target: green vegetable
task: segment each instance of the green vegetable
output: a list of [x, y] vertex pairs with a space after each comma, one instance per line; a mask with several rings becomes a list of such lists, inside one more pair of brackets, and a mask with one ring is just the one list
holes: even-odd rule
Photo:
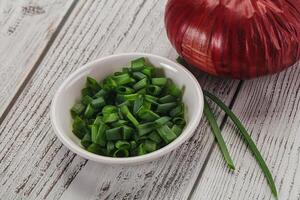
[[76, 102], [70, 110], [73, 119], [72, 130], [75, 135], [81, 140], [81, 144], [87, 151], [104, 156], [117, 157], [126, 157], [143, 155], [157, 150], [170, 143], [180, 135], [185, 125], [184, 112], [184, 105], [181, 100], [182, 92], [171, 80], [165, 77], [158, 77], [154, 66], [147, 62], [145, 58], [139, 58], [132, 61], [130, 68], [124, 68], [108, 76], [99, 82], [95, 79], [91, 77], [87, 77], [85, 87], [81, 91], [82, 96], [79, 102]]

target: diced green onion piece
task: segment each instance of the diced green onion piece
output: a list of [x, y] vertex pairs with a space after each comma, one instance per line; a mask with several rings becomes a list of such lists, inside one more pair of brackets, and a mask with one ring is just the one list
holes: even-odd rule
[[181, 134], [183, 129], [182, 130], [181, 126], [174, 124], [171, 129], [177, 136], [177, 137]]
[[117, 93], [122, 94], [130, 94], [134, 93], [134, 90], [131, 88], [123, 86], [119, 86], [117, 89]]
[[106, 149], [100, 147], [98, 144], [92, 143], [89, 147], [88, 145], [87, 151], [92, 152], [90, 153], [94, 153], [100, 155], [107, 155]]
[[144, 68], [146, 61], [144, 57], [143, 57], [136, 59], [132, 61], [131, 62], [131, 67], [132, 71], [140, 71]]
[[182, 91], [173, 83], [171, 83], [171, 84], [167, 86], [168, 92], [169, 94], [175, 97], [179, 97], [182, 96]]
[[74, 105], [71, 109], [71, 113], [74, 118], [76, 115], [79, 115], [83, 113], [85, 109], [85, 105], [82, 104], [82, 103], [78, 103]]
[[145, 95], [145, 100], [151, 103], [157, 104], [158, 98], [154, 96], [150, 95]]
[[91, 117], [94, 113], [94, 109], [91, 105], [90, 103], [86, 108], [84, 115], [86, 118], [87, 118]]
[[133, 87], [135, 90], [139, 90], [146, 87], [148, 84], [148, 79], [146, 78], [143, 79], [134, 84]]
[[108, 113], [108, 114], [112, 113], [117, 112], [117, 107], [112, 105], [107, 105], [102, 108], [102, 113], [104, 114]]
[[134, 101], [138, 98], [140, 94], [136, 93], [133, 94], [123, 95], [124, 100], [127, 101]]
[[133, 125], [138, 126], [139, 124], [139, 123], [136, 119], [131, 113], [126, 105], [123, 105], [119, 108], [121, 108], [121, 112], [131, 121]]
[[128, 157], [129, 155], [129, 153], [127, 149], [119, 149], [115, 151], [113, 155], [113, 157]]
[[174, 124], [175, 124], [179, 125], [184, 126], [186, 123], [185, 119], [181, 117], [174, 117], [176, 118], [172, 118], [174, 119], [172, 120]]
[[161, 93], [162, 89], [158, 86], [154, 85], [149, 85], [146, 90], [147, 90], [148, 94], [155, 96], [157, 96]]
[[159, 99], [159, 102], [163, 104], [166, 103], [174, 102], [176, 99], [177, 98], [171, 95], [167, 95], [162, 97]]
[[122, 132], [122, 139], [127, 140], [131, 138], [133, 130], [131, 127], [127, 126], [123, 125], [125, 126], [122, 126], [123, 131]]
[[86, 87], [88, 87], [92, 89], [92, 90], [96, 92], [100, 90], [101, 88], [98, 82], [93, 78], [88, 76], [87, 79], [86, 83]]
[[144, 97], [141, 95], [139, 95], [137, 99], [134, 101], [133, 112], [135, 115], [137, 112], [143, 104], [144, 100]]
[[109, 113], [109, 114], [107, 113], [103, 114], [103, 122], [106, 123], [111, 123], [116, 121], [120, 119], [119, 118], [118, 113], [114, 112], [116, 113]]
[[153, 122], [146, 122], [148, 123], [141, 124], [137, 126], [139, 136], [142, 136], [147, 134], [153, 131], [156, 127], [155, 128], [155, 123]]
[[93, 100], [93, 98], [87, 95], [83, 97], [81, 101], [84, 105], [86, 105], [90, 104]]
[[93, 96], [94, 93], [92, 89], [90, 88], [83, 88], [81, 91], [82, 96]]
[[168, 78], [153, 78], [152, 77], [151, 82], [153, 85], [161, 86], [165, 86], [168, 80], [166, 79]]
[[107, 91], [106, 91], [103, 89], [101, 89], [101, 90], [97, 92], [94, 96], [97, 97], [106, 97], [107, 95]]
[[139, 110], [137, 114], [138, 114], [139, 118], [147, 122], [153, 121], [159, 118], [160, 116], [152, 111], [150, 110], [142, 109], [140, 110]]
[[182, 116], [184, 112], [184, 107], [183, 103], [180, 103], [180, 104], [171, 110], [169, 114], [171, 117]]
[[106, 130], [106, 139], [110, 141], [113, 140], [121, 140], [122, 138], [122, 128], [120, 127], [116, 127], [118, 128], [114, 128]]
[[163, 125], [163, 126], [157, 129], [157, 131], [162, 139], [164, 140], [164, 142], [168, 144], [177, 138], [177, 136], [167, 125]]
[[146, 66], [145, 67], [142, 71], [142, 73], [146, 75], [150, 78], [153, 76], [155, 69], [154, 67]]
[[92, 100], [91, 105], [95, 108], [100, 108], [105, 105], [105, 101], [103, 97], [99, 97], [96, 99]]
[[102, 116], [97, 116], [93, 123], [94, 124], [100, 125], [98, 124], [103, 123]]
[[98, 124], [100, 125], [92, 125], [91, 130], [92, 139], [93, 143], [99, 144], [99, 145], [104, 147], [106, 144], [106, 136], [105, 132], [107, 128], [107, 126], [103, 123]]
[[111, 77], [108, 77], [104, 80], [103, 85], [103, 89], [108, 90], [114, 89], [118, 87], [118, 85], [116, 81]]
[[133, 72], [133, 77], [136, 79], [140, 80], [148, 77], [144, 74], [140, 72]]
[[143, 155], [147, 153], [146, 151], [143, 143], [142, 143], [138, 146], [137, 151], [137, 155]]
[[175, 102], [169, 102], [171, 103], [159, 104], [158, 103], [157, 110], [155, 110], [159, 113], [167, 113], [178, 104]]
[[137, 147], [137, 143], [134, 141], [130, 141], [130, 149], [133, 150]]
[[77, 115], [74, 119], [73, 126], [72, 124], [73, 129], [74, 130], [72, 130], [75, 135], [80, 139], [82, 139], [86, 133], [89, 133], [88, 129], [85, 122], [78, 116]]
[[160, 117], [160, 118], [155, 120], [155, 125], [156, 127], [160, 127], [164, 125], [169, 121], [171, 120], [171, 118], [167, 116], [162, 116], [164, 117]]
[[112, 127], [118, 127], [128, 124], [128, 121], [120, 119], [120, 120], [117, 121], [111, 124]]
[[118, 149], [130, 149], [130, 145], [129, 142], [128, 142], [124, 140], [119, 140], [115, 143], [115, 147]]
[[144, 145], [144, 149], [148, 152], [152, 152], [156, 150], [157, 148], [157, 144], [154, 142], [150, 140], [145, 140]]
[[137, 91], [138, 94], [142, 94], [145, 95], [147, 93], [146, 88], [144, 88]]
[[158, 144], [162, 142], [162, 140], [158, 133], [156, 131], [152, 131], [154, 132], [151, 132], [148, 136], [149, 139], [157, 143]]
[[132, 82], [130, 75], [127, 73], [126, 73], [119, 75], [111, 77], [116, 81], [117, 85], [124, 85]]
[[108, 154], [110, 154], [114, 151], [115, 147], [115, 145], [112, 141], [108, 141], [110, 142], [107, 142], [106, 147]]
[[89, 133], [85, 134], [83, 138], [81, 140], [81, 145], [85, 148], [87, 148], [90, 144], [91, 146], [92, 142], [91, 137]]

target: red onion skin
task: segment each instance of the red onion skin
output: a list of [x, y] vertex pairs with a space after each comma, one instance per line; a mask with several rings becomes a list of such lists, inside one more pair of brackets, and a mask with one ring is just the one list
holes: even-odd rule
[[180, 55], [190, 64], [200, 69], [213, 75], [229, 77], [237, 79], [247, 79], [278, 72], [294, 64], [300, 57], [300, 0], [169, 0], [166, 7], [165, 14], [165, 24], [168, 37], [172, 44]]

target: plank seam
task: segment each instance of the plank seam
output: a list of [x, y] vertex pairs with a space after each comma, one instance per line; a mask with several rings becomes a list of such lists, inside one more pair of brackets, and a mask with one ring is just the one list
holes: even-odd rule
[[[195, 181], [193, 186], [189, 194], [187, 199], [190, 200], [201, 178], [206, 167], [214, 149], [217, 143], [215, 141], [210, 148], [208, 153], [207, 157], [206, 157], [202, 167], [201, 168], [196, 180]], [[237, 88], [235, 92], [231, 101], [230, 100], [229, 108], [231, 109], [233, 106], [237, 98], [239, 92], [244, 82], [245, 81], [240, 81], [238, 84]], [[228, 117], [226, 114], [221, 122], [220, 128], [222, 132], [224, 125], [225, 127], [225, 122], [227, 121]]]

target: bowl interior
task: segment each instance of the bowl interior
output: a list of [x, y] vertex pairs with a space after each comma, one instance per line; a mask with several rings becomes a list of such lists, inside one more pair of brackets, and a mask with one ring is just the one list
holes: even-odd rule
[[[52, 103], [52, 111], [51, 115], [52, 122], [57, 133], [61, 140], [68, 140], [62, 142], [68, 142], [68, 146], [76, 144], [80, 148], [87, 153], [89, 153], [80, 146], [80, 141], [72, 132], [72, 119], [70, 114], [70, 110], [73, 105], [81, 100], [81, 89], [84, 88], [87, 76], [92, 76], [98, 81], [102, 80], [107, 76], [112, 73], [122, 69], [124, 67], [133, 59], [144, 56], [155, 66], [161, 69], [165, 76], [172, 79], [179, 87], [184, 87], [183, 101], [186, 108], [186, 115], [187, 125], [181, 135], [174, 141], [171, 144], [177, 140], [181, 140], [187, 134], [187, 130], [194, 131], [201, 117], [203, 106], [202, 92], [198, 83], [194, 77], [185, 69], [177, 64], [164, 58], [152, 55], [138, 54], [122, 54], [118, 55], [112, 56], [97, 60], [86, 65], [73, 73], [66, 79], [57, 92]], [[121, 159], [119, 158], [110, 158], [113, 159]], [[76, 154], [79, 150], [78, 148]], [[156, 153], [154, 152], [150, 154]]]

